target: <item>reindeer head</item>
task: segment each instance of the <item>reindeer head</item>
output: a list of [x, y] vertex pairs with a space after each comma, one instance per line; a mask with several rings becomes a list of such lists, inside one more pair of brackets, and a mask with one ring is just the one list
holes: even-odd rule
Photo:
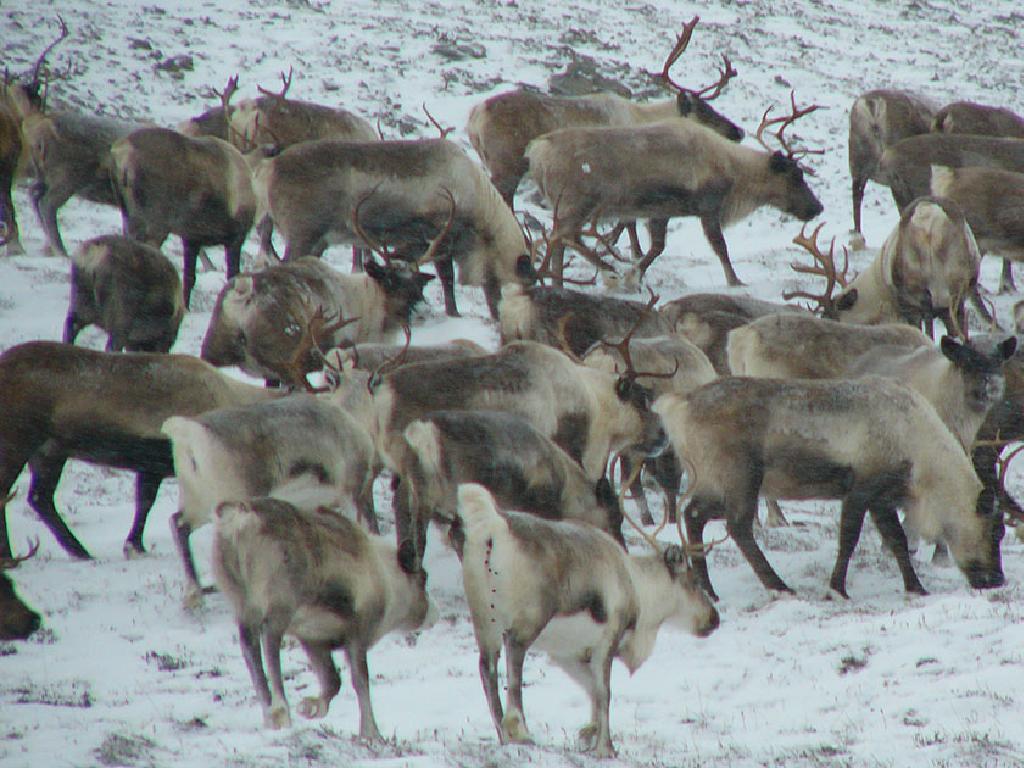
[[[805, 173], [811, 173], [810, 169], [805, 169], [798, 163], [799, 159], [811, 154], [823, 154], [824, 150], [812, 150], [793, 146], [785, 137], [785, 130], [798, 119], [818, 109], [818, 104], [804, 109], [798, 108], [795, 101], [795, 92], [791, 92], [791, 115], [769, 119], [768, 115], [772, 108], [766, 109], [756, 133], [756, 139], [770, 154], [767, 168], [772, 175], [783, 175], [787, 183], [779, 187], [778, 199], [774, 200], [773, 205], [805, 222], [813, 219], [823, 211], [823, 206], [805, 182]], [[778, 130], [774, 134], [783, 151], [773, 150], [764, 139], [764, 131], [771, 125], [779, 125]]]

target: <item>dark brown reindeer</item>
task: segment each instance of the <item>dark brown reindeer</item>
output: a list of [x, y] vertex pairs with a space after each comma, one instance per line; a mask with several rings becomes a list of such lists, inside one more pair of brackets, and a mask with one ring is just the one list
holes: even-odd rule
[[966, 101], [957, 101], [943, 107], [935, 114], [931, 130], [938, 133], [948, 133], [982, 135], [1007, 138], [1024, 139], [1024, 118], [1008, 109]]
[[741, 284], [731, 264], [722, 229], [767, 204], [806, 221], [818, 215], [823, 208], [806, 183], [797, 157], [809, 151], [790, 146], [783, 133], [792, 122], [818, 107], [797, 108], [794, 99], [792, 115], [769, 119], [766, 111], [756, 136], [767, 149], [763, 135], [768, 126], [779, 125], [776, 135], [786, 152], [761, 151], [735, 144], [690, 121], [671, 121], [642, 126], [561, 129], [533, 140], [527, 150], [531, 174], [552, 207], [558, 206], [559, 222], [552, 235], [551, 266], [556, 277], [562, 273], [565, 246], [573, 247], [604, 271], [612, 268], [579, 241], [583, 225], [599, 218], [652, 218], [652, 247], [633, 270], [640, 277], [664, 249], [668, 219], [674, 216], [699, 216], [708, 242], [721, 262], [729, 285]]

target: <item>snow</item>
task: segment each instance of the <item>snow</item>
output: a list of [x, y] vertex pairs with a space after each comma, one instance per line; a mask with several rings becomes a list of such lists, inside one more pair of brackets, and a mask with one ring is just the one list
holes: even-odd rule
[[[845, 242], [851, 222], [846, 147], [848, 106], [860, 91], [903, 86], [944, 102], [964, 98], [1019, 108], [1024, 74], [1019, 3], [940, 0], [876, 3], [835, 0], [747, 0], [743, 2], [472, 0], [150, 0], [39, 0], [0, 6], [6, 64], [15, 73], [28, 67], [55, 32], [57, 12], [67, 20], [72, 36], [51, 56], [55, 68], [72, 74], [51, 84], [50, 100], [112, 116], [172, 125], [214, 104], [210, 91], [240, 73], [240, 96], [254, 95], [257, 83], [276, 90], [279, 73], [295, 67], [291, 96], [347, 106], [380, 123], [386, 135], [435, 135], [422, 104], [469, 149], [464, 124], [472, 104], [521, 82], [540, 86], [577, 56], [591, 58], [633, 87], [646, 82], [642, 70], [658, 70], [681, 22], [701, 15], [694, 41], [676, 70], [688, 85], [714, 82], [722, 52], [740, 71], [715, 106], [751, 132], [769, 104], [785, 109], [792, 87], [799, 103], [825, 106], [793, 128], [801, 142], [826, 152], [807, 161], [817, 174], [809, 181], [825, 205], [823, 236]], [[15, 573], [19, 593], [44, 616], [44, 629], [27, 642], [0, 644], [0, 765], [5, 766], [518, 766], [590, 766], [598, 763], [575, 749], [575, 733], [590, 713], [584, 693], [539, 654], [526, 660], [525, 711], [537, 746], [498, 746], [477, 673], [477, 655], [455, 556], [432, 531], [428, 552], [429, 588], [443, 619], [419, 636], [388, 636], [370, 653], [373, 704], [387, 744], [367, 747], [354, 740], [359, 714], [340, 653], [343, 688], [324, 721], [297, 721], [289, 731], [265, 732], [226, 603], [215, 593], [197, 613], [182, 609], [183, 577], [166, 522], [176, 507], [177, 485], [166, 481], [149, 520], [146, 557], [125, 561], [120, 549], [132, 515], [133, 482], [125, 473], [72, 462], [58, 491], [58, 509], [97, 559], [72, 563], [28, 508], [24, 474], [7, 517], [16, 548], [38, 536], [41, 551]], [[905, 596], [894, 562], [868, 525], [850, 569], [850, 601], [829, 598], [827, 580], [836, 547], [836, 505], [806, 504], [786, 508], [793, 526], [764, 533], [766, 555], [797, 595], [783, 598], [768, 595], [730, 541], [709, 555], [723, 624], [704, 641], [664, 629], [651, 659], [631, 678], [620, 664], [613, 673], [611, 725], [619, 756], [605, 765], [830, 766], [1004, 766], [1024, 764], [1024, 721], [1018, 716], [1024, 678], [1024, 546], [1010, 534], [1002, 547], [1008, 586], [986, 592], [971, 590], [956, 569], [930, 564], [930, 547], [922, 547], [915, 564], [930, 596]], [[42, 255], [42, 235], [23, 186], [16, 197], [26, 257], [0, 257], [0, 349], [36, 338], [59, 339], [67, 300], [68, 264]], [[801, 252], [790, 244], [799, 224], [767, 210], [725, 232], [735, 266], [750, 295], [778, 301], [782, 291], [811, 285], [787, 267]], [[689, 291], [725, 291], [722, 271], [694, 220], [672, 222], [667, 251], [650, 269], [650, 285], [665, 301]], [[444, 319], [439, 285], [431, 283], [429, 316], [414, 331], [417, 344], [465, 336], [493, 348], [498, 338], [478, 290], [457, 288], [464, 320]], [[120, 227], [118, 212], [74, 199], [60, 211], [67, 246]], [[174, 351], [197, 354], [223, 273], [203, 273]], [[864, 209], [866, 241], [876, 249], [898, 219], [886, 191], [869, 184]], [[300, 649], [285, 652], [286, 686], [293, 706], [317, 684]], [[210, 582], [208, 527], [194, 537], [202, 578]], [[188, 53], [194, 68], [175, 75], [154, 66]], [[994, 292], [1000, 262], [986, 258], [981, 283]], [[439, 42], [474, 51], [461, 59], [444, 58]], [[105, 337], [91, 328], [80, 342], [100, 349]], [[1014, 297], [994, 297], [1005, 325]], [[862, 270], [876, 251], [853, 253], [854, 267]], [[391, 508], [385, 482], [379, 483], [378, 510]], [[327, 254], [338, 268], [348, 268], [344, 248]], [[546, 215], [520, 190], [526, 208], [544, 220]], [[180, 245], [169, 240], [165, 251], [180, 263]]]

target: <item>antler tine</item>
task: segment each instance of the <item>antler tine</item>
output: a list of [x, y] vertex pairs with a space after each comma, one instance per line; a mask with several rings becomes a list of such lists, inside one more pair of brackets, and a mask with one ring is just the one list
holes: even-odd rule
[[772, 151], [763, 138], [763, 132], [768, 126], [779, 125], [779, 129], [774, 134], [780, 145], [790, 159], [813, 154], [824, 154], [824, 150], [813, 150], [805, 148], [795, 148], [785, 139], [785, 130], [797, 120], [819, 109], [820, 105], [812, 105], [803, 109], [797, 107], [795, 99], [795, 90], [791, 90], [791, 114], [770, 119], [767, 117], [772, 108], [771, 106], [765, 110], [755, 138], [767, 151]]
[[26, 555], [0, 559], [0, 570], [12, 569], [16, 567], [21, 563], [33, 557], [38, 551], [40, 545], [39, 539], [29, 540], [29, 549]]
[[323, 306], [319, 304], [306, 324], [304, 333], [291, 357], [284, 366], [284, 370], [290, 375], [289, 383], [294, 387], [301, 386], [310, 392], [317, 393], [326, 389], [315, 387], [308, 382], [307, 375], [303, 362], [308, 354], [315, 352], [320, 361], [324, 361], [326, 357], [322, 347], [324, 340], [341, 328], [359, 320], [359, 316], [348, 318], [340, 318], [329, 322]]
[[783, 298], [787, 301], [797, 298], [805, 298], [815, 302], [823, 309], [827, 309], [833, 301], [833, 293], [837, 284], [844, 288], [848, 285], [849, 251], [844, 247], [844, 260], [842, 272], [838, 272], [834, 258], [835, 237], [831, 240], [828, 254], [821, 253], [817, 240], [824, 223], [820, 223], [814, 230], [809, 239], [805, 232], [806, 225], [802, 226], [800, 234], [793, 238], [793, 243], [802, 247], [810, 253], [816, 265], [807, 266], [791, 262], [791, 268], [798, 273], [824, 277], [826, 281], [825, 290], [820, 294], [813, 294], [803, 291], [783, 292]]
[[716, 82], [700, 90], [692, 92], [697, 96], [702, 98], [706, 101], [710, 101], [716, 99], [721, 93], [727, 83], [739, 74], [733, 66], [728, 56], [723, 54], [723, 65], [719, 71], [719, 80]]
[[258, 92], [265, 96], [280, 99], [284, 99], [291, 85], [294, 67], [290, 66], [287, 76], [282, 72], [278, 73], [282, 82], [282, 87], [281, 91], [276, 93], [268, 90], [258, 85], [257, 88]]
[[426, 252], [416, 260], [416, 266], [431, 262], [435, 259], [438, 250], [441, 244], [450, 232], [454, 223], [457, 206], [455, 198], [450, 189], [446, 187], [442, 187], [438, 192], [449, 200], [449, 213], [445, 223], [435, 238], [431, 242]]
[[361, 195], [354, 206], [351, 218], [352, 227], [354, 232], [364, 243], [371, 251], [379, 256], [385, 264], [390, 264], [391, 256], [384, 246], [370, 236], [362, 226], [360, 218], [360, 212], [364, 203], [372, 197], [378, 190], [384, 181], [377, 183], [370, 191]]
[[[624, 518], [640, 535], [653, 551], [659, 552], [660, 548], [657, 542], [657, 536], [665, 526], [665, 521], [660, 525], [653, 534], [647, 533], [625, 510], [624, 504], [625, 494], [628, 488], [631, 487], [643, 466], [643, 462], [634, 462], [634, 469], [629, 478], [621, 481], [618, 497], [618, 502]], [[626, 449], [617, 454], [615, 460], [621, 463], [622, 456]]]
[[38, 87], [39, 83], [41, 69], [47, 57], [51, 51], [69, 35], [69, 30], [67, 25], [63, 18], [58, 13], [57, 17], [60, 27], [60, 32], [57, 38], [46, 47], [37, 59], [32, 72], [31, 83], [33, 87]]
[[623, 359], [626, 369], [624, 376], [633, 381], [640, 377], [668, 379], [674, 377], [678, 371], [680, 363], [677, 358], [675, 367], [670, 373], [637, 371], [633, 363], [629, 346], [635, 333], [643, 322], [645, 315], [653, 311], [654, 306], [660, 298], [648, 285], [650, 298], [646, 305], [641, 309], [636, 320], [622, 339], [618, 343], [603, 338], [599, 340], [601, 344], [619, 352]]
[[439, 132], [441, 139], [446, 139], [449, 134], [454, 130], [454, 127], [443, 127], [430, 112], [424, 102], [421, 106], [429, 121]]
[[998, 468], [997, 477], [998, 488], [1003, 494], [1009, 495], [1005, 485], [1006, 476], [1011, 462], [1024, 451], [1024, 443], [1009, 452], [1005, 457], [1001, 456], [997, 457], [997, 464]]
[[690, 91], [684, 87], [676, 83], [669, 74], [671, 68], [686, 50], [692, 37], [693, 32], [699, 21], [699, 16], [694, 16], [690, 22], [684, 23], [681, 31], [678, 36], [675, 44], [665, 60], [662, 71], [656, 75], [667, 85], [680, 92]]
[[229, 108], [229, 104], [231, 99], [237, 90], [239, 81], [239, 76], [237, 73], [230, 77], [222, 91], [211, 88], [211, 90], [219, 99], [226, 113]]

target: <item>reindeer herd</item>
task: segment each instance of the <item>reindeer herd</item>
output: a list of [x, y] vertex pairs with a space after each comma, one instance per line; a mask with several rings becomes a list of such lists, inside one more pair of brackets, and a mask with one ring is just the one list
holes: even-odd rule
[[[423, 561], [427, 535], [441, 534], [459, 556], [487, 704], [501, 743], [528, 741], [521, 672], [528, 648], [542, 649], [586, 689], [593, 705], [580, 741], [599, 756], [611, 755], [609, 674], [614, 657], [635, 671], [667, 621], [705, 637], [720, 624], [703, 539], [706, 522], [718, 518], [767, 590], [789, 591], [754, 539], [759, 499], [784, 523], [778, 500], [840, 500], [839, 545], [829, 587], [846, 598], [850, 559], [868, 513], [897, 562], [907, 592], [926, 594], [910, 556], [914, 536], [939, 542], [976, 589], [1003, 585], [1000, 551], [1005, 516], [1022, 514], [1003, 486], [1005, 444], [1024, 437], [1024, 366], [1013, 338], [969, 338], [967, 303], [994, 323], [977, 286], [982, 252], [1003, 254], [1006, 288], [1013, 282], [1009, 262], [1024, 257], [1024, 120], [1004, 110], [961, 101], [939, 110], [918, 94], [876, 89], [856, 98], [850, 113], [849, 154], [856, 242], [866, 181], [889, 185], [902, 217], [870, 267], [852, 280], [818, 244], [819, 227], [794, 239], [815, 261], [793, 269], [825, 279], [824, 292], [786, 295], [816, 300], [818, 312], [724, 293], [635, 302], [566, 287], [566, 249], [608, 273], [623, 259], [616, 241], [628, 231], [636, 282], [665, 247], [670, 217], [696, 216], [730, 286], [738, 285], [722, 229], [766, 205], [809, 222], [823, 211], [786, 129], [816, 106], [760, 121], [756, 149], [740, 144], [745, 132], [710, 106], [737, 71], [725, 58], [718, 82], [698, 91], [678, 85], [669, 73], [695, 32], [696, 18], [683, 29], [659, 76], [674, 98], [642, 105], [611, 95], [559, 99], [522, 90], [495, 95], [472, 109], [466, 131], [482, 166], [448, 138], [390, 141], [352, 112], [289, 99], [290, 72], [280, 91], [232, 104], [237, 76], [220, 93], [221, 105], [172, 129], [125, 124], [46, 107], [40, 93], [46, 57], [69, 32], [65, 24], [25, 78], [6, 81], [0, 106], [0, 186], [7, 254], [23, 253], [10, 192], [17, 169], [27, 167], [31, 199], [51, 251], [66, 255], [56, 212], [72, 195], [121, 208], [124, 234], [96, 236], [71, 254], [71, 293], [63, 344], [36, 340], [0, 353], [0, 557], [6, 569], [35, 554], [14, 557], [5, 519], [13, 485], [27, 464], [31, 481], [26, 500], [70, 557], [91, 557], [56, 509], [54, 492], [69, 458], [134, 471], [135, 513], [124, 554], [142, 554], [146, 519], [163, 479], [176, 476], [180, 501], [172, 522], [191, 606], [202, 600], [202, 571], [193, 560], [188, 537], [208, 521], [215, 524], [213, 571], [237, 618], [241, 649], [269, 728], [291, 724], [279, 663], [283, 635], [299, 638], [322, 689], [297, 707], [303, 717], [323, 717], [341, 684], [331, 651], [344, 649], [359, 702], [361, 739], [380, 739], [370, 700], [367, 650], [388, 631], [428, 626], [432, 616]], [[431, 276], [419, 268], [434, 263], [448, 316], [458, 315], [453, 278], [481, 287], [503, 344], [493, 352], [467, 341], [411, 347], [413, 313]], [[224, 246], [228, 281], [217, 298], [199, 358], [168, 354], [189, 304], [201, 249]], [[0, 576], [0, 631], [5, 638], [27, 638], [41, 622]], [[516, 190], [528, 174], [552, 210], [551, 228], [530, 232], [512, 213]], [[395, 544], [381, 538], [373, 484], [386, 471], [394, 489]], [[649, 472], [665, 492], [665, 517], [657, 530], [639, 478]], [[333, 242], [353, 245], [353, 274], [341, 274], [318, 258]], [[105, 353], [72, 346], [80, 330], [93, 323], [110, 334]], [[183, 278], [158, 249], [172, 232], [183, 241]], [[242, 273], [242, 246], [256, 227], [262, 267]], [[629, 554], [623, 523], [633, 525], [651, 551]], [[497, 660], [504, 650], [509, 675], [506, 704], [499, 695]], [[267, 385], [244, 384], [217, 369], [235, 365]], [[678, 526], [679, 545], [657, 540], [667, 522]], [[624, 507], [628, 489], [642, 514], [638, 524]], [[608, 478], [617, 458], [623, 470], [618, 493]], [[948, 329], [938, 346], [930, 336], [935, 318]], [[646, 253], [635, 220], [650, 223]], [[286, 246], [278, 260], [273, 232]]]

